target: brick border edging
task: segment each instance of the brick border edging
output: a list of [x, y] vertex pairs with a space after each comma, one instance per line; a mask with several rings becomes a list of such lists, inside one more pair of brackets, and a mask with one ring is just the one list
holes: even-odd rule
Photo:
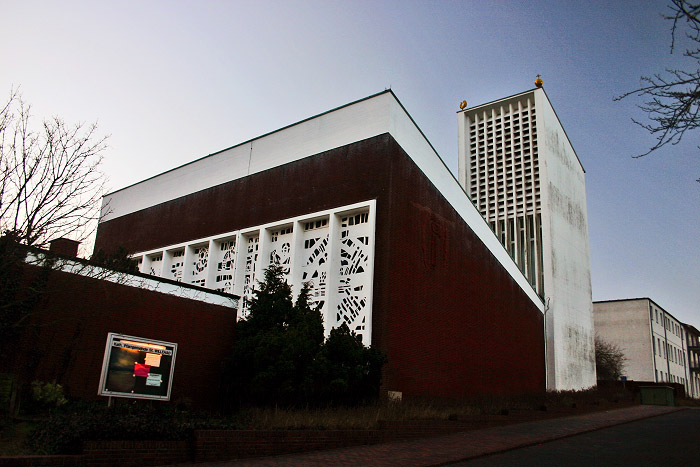
[[127, 440], [125, 441], [88, 441], [84, 442], [83, 454], [67, 455], [23, 456], [0, 457], [0, 467], [46, 467], [121, 466], [125, 467], [136, 466], [152, 466], [193, 462], [194, 458], [192, 454], [192, 443], [188, 441], [177, 441]]

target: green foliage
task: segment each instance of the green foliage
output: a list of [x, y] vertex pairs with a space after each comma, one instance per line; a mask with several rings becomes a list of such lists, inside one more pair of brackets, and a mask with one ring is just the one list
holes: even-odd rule
[[105, 403], [79, 402], [65, 405], [52, 413], [48, 419], [34, 429], [27, 439], [27, 448], [36, 453], [45, 454], [70, 454], [79, 453], [85, 440], [179, 440], [188, 439], [195, 429], [213, 428], [230, 429], [240, 428], [235, 420], [225, 419], [211, 419], [205, 415], [174, 410], [166, 407], [155, 407], [143, 404], [120, 405], [109, 408]]
[[265, 271], [265, 279], [260, 285], [249, 305], [250, 314], [247, 320], [240, 321], [237, 325], [233, 357], [228, 363], [229, 386], [233, 395], [240, 401], [263, 404], [267, 401], [290, 404], [304, 400], [309, 387], [308, 370], [323, 339], [323, 325], [319, 310], [312, 310], [308, 303], [308, 289], [304, 288], [295, 305], [292, 301], [291, 287], [284, 281], [282, 269], [278, 266], [272, 266]]
[[33, 401], [48, 407], [58, 407], [68, 403], [63, 391], [63, 387], [55, 382], [46, 382], [34, 381], [31, 385]]
[[273, 265], [265, 271], [265, 276], [249, 305], [250, 316], [237, 324], [233, 355], [224, 365], [226, 399], [241, 405], [314, 405], [332, 403], [353, 403], [376, 397], [384, 359], [378, 351], [365, 348], [357, 336], [346, 328], [332, 333], [330, 339], [324, 343], [324, 331], [322, 317], [319, 310], [310, 305], [308, 285], [303, 287], [294, 304], [290, 286], [286, 283], [281, 267]]
[[328, 339], [322, 347], [316, 359], [314, 368], [319, 386], [319, 395], [321, 400], [337, 404], [353, 405], [371, 400], [378, 394], [382, 367], [386, 360], [385, 356], [376, 349], [368, 348], [363, 345], [360, 337], [344, 324], [340, 327], [332, 330]]

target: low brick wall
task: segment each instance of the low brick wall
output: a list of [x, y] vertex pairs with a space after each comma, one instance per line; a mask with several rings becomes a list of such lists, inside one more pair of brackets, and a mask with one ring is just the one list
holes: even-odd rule
[[155, 466], [188, 462], [192, 460], [192, 450], [190, 441], [136, 441], [85, 441], [83, 451], [83, 459], [84, 465], [95, 466], [121, 466], [126, 467], [135, 466]]
[[202, 430], [195, 433], [195, 457], [197, 461], [218, 461], [250, 457], [254, 457], [293, 453], [358, 445], [379, 443], [385, 441], [387, 433], [381, 430], [291, 430], [287, 431], [263, 430]]
[[121, 467], [154, 466], [189, 462], [193, 461], [190, 441], [85, 441], [82, 455], [30, 456], [0, 457], [0, 467]]
[[22, 456], [0, 457], [0, 467], [81, 467], [85, 465], [83, 455], [55, 455], [53, 456]]
[[380, 428], [372, 430], [196, 430], [193, 441], [85, 441], [82, 455], [5, 457], [0, 459], [0, 467], [55, 467], [64, 466], [113, 467], [152, 466], [193, 462], [222, 461], [237, 459], [287, 454], [415, 439], [506, 424], [513, 421], [512, 417], [484, 416], [476, 419], [449, 421], [436, 420], [380, 422]]
[[431, 420], [386, 422], [380, 423], [380, 428], [375, 430], [201, 430], [195, 432], [195, 458], [197, 462], [217, 461], [303, 452], [408, 440], [500, 425], [508, 423], [508, 417], [488, 416], [482, 419], [465, 421], [451, 421]]

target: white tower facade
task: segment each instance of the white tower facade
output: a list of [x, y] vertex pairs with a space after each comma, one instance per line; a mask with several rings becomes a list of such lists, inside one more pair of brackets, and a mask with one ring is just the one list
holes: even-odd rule
[[585, 171], [542, 87], [459, 112], [459, 181], [474, 203], [547, 306], [545, 319], [547, 383], [548, 390], [567, 390], [587, 388], [596, 385], [589, 247], [585, 185]]

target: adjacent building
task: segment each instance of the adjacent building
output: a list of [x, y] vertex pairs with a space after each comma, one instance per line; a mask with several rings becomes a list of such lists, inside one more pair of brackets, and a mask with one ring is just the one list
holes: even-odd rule
[[[689, 350], [687, 342], [685, 325], [649, 298], [628, 299], [594, 302], [594, 317], [596, 334], [599, 338], [619, 346], [626, 358], [624, 373], [628, 380], [678, 383], [684, 385], [687, 394], [692, 395], [697, 394], [697, 372], [692, 381], [688, 361]], [[697, 351], [697, 334], [693, 341]], [[694, 350], [695, 363], [698, 355]]]
[[686, 387], [687, 394], [694, 398], [700, 398], [700, 330], [689, 324], [684, 324], [685, 337], [685, 341], [687, 349], [687, 376], [688, 384]]
[[585, 172], [543, 88], [539, 87], [510, 97], [459, 111], [459, 181], [510, 255], [524, 273], [532, 287], [546, 303], [547, 387], [552, 390], [582, 389], [596, 385], [589, 249], [585, 184]]
[[[361, 336], [364, 343], [380, 348], [388, 357], [382, 388], [407, 395], [461, 398], [479, 394], [539, 392], [545, 388], [544, 302], [394, 94], [388, 90], [223, 150], [107, 195], [94, 247], [109, 251], [121, 245], [133, 252], [142, 272], [241, 296], [238, 318], [247, 316], [246, 302], [269, 264], [281, 264], [295, 294], [309, 282], [313, 299], [321, 309], [327, 331], [344, 323]], [[588, 333], [573, 327], [574, 345], [588, 348]], [[578, 231], [572, 247], [587, 249]]]

